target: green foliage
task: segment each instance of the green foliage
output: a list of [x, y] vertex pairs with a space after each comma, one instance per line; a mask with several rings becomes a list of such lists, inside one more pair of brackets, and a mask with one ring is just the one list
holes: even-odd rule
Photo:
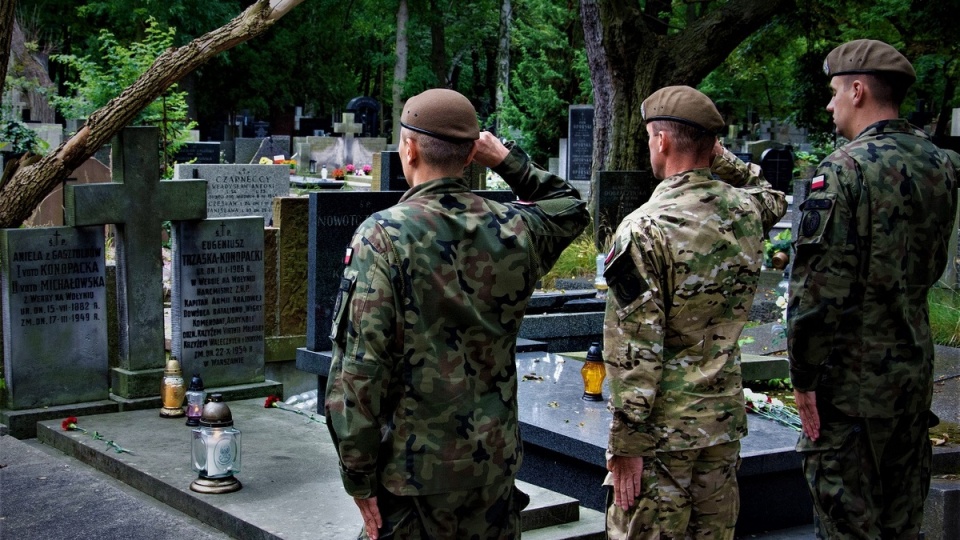
[[592, 228], [589, 227], [565, 249], [552, 269], [541, 278], [542, 289], [553, 289], [557, 279], [568, 278], [579, 278], [596, 275], [596, 258], [598, 252], [594, 243]]
[[17, 120], [7, 120], [0, 123], [0, 150], [7, 152], [20, 153], [30, 152], [33, 153], [41, 153], [49, 147], [48, 143], [40, 138], [37, 133], [28, 127], [27, 124]]
[[930, 314], [930, 323], [934, 341], [938, 344], [955, 347], [960, 346], [960, 294], [957, 290], [946, 288], [932, 288], [928, 296], [928, 302]]
[[774, 236], [773, 241], [765, 239], [763, 251], [764, 255], [764, 265], [768, 267], [773, 267], [772, 258], [777, 252], [781, 252], [789, 253], [791, 248], [792, 234], [790, 229], [785, 229]]
[[[154, 18], [149, 18], [145, 40], [125, 45], [120, 43], [111, 31], [105, 29], [100, 31], [100, 57], [96, 59], [87, 56], [79, 57], [75, 55], [55, 55], [50, 58], [78, 72], [78, 80], [65, 82], [70, 95], [52, 98], [52, 105], [67, 118], [85, 118], [117, 96], [125, 89], [133, 84], [173, 42], [176, 32], [175, 28], [162, 29]], [[174, 83], [163, 96], [142, 110], [134, 120], [134, 124], [158, 126], [161, 130], [164, 173], [169, 175], [173, 155], [187, 141], [188, 131], [196, 126], [195, 122], [189, 119], [187, 113], [186, 92], [178, 92]]]

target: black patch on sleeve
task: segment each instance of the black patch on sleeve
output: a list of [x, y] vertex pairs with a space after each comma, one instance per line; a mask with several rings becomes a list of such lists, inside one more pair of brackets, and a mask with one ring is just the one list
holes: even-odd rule
[[621, 307], [628, 306], [648, 290], [647, 283], [640, 277], [636, 267], [627, 249], [620, 253], [616, 254], [604, 273], [610, 291], [612, 291], [616, 300]]
[[813, 236], [818, 230], [820, 226], [821, 220], [820, 212], [814, 211], [806, 212], [802, 220], [801, 227], [801, 234], [806, 237]]

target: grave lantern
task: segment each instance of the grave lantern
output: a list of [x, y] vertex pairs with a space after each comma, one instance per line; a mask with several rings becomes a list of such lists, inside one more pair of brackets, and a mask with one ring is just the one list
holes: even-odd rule
[[309, 173], [312, 174], [316, 174], [317, 172], [317, 162], [318, 161], [310, 159], [312, 160], [309, 160]]
[[241, 456], [241, 433], [233, 425], [232, 415], [221, 394], [214, 393], [203, 407], [198, 428], [193, 429], [192, 450], [193, 469], [199, 473], [199, 477], [190, 484], [190, 489], [196, 492], [210, 494], [217, 494], [233, 492], [242, 488], [241, 483], [233, 475], [240, 472]]
[[202, 380], [198, 374], [194, 374], [189, 387], [186, 393], [186, 401], [187, 405], [186, 416], [187, 416], [186, 425], [191, 426], [199, 426], [204, 401], [206, 394]]
[[164, 374], [161, 384], [160, 392], [163, 406], [160, 411], [160, 417], [173, 418], [181, 417], [185, 414], [182, 407], [185, 394], [185, 388], [180, 366], [178, 360], [174, 357], [167, 361], [165, 367]]
[[588, 349], [585, 362], [581, 370], [581, 374], [584, 384], [584, 391], [582, 399], [588, 401], [603, 401], [602, 390], [602, 385], [606, 375], [599, 342], [592, 342]]

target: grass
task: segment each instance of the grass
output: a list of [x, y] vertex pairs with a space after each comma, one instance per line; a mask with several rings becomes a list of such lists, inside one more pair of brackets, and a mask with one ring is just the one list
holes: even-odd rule
[[930, 314], [930, 321], [934, 342], [938, 344], [954, 347], [960, 346], [960, 294], [957, 290], [946, 288], [935, 288], [930, 291], [928, 298]]
[[553, 289], [557, 279], [592, 277], [596, 275], [596, 258], [598, 251], [594, 243], [592, 228], [588, 228], [565, 249], [551, 271], [544, 275], [541, 280], [542, 289]]

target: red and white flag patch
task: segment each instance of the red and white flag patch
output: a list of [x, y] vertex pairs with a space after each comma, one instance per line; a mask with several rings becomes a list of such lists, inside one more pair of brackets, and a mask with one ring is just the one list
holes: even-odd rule
[[344, 265], [350, 265], [352, 259], [353, 249], [354, 248], [348, 247], [346, 250], [343, 262]]
[[825, 188], [825, 175], [819, 175], [811, 179], [811, 190], [816, 190]]

